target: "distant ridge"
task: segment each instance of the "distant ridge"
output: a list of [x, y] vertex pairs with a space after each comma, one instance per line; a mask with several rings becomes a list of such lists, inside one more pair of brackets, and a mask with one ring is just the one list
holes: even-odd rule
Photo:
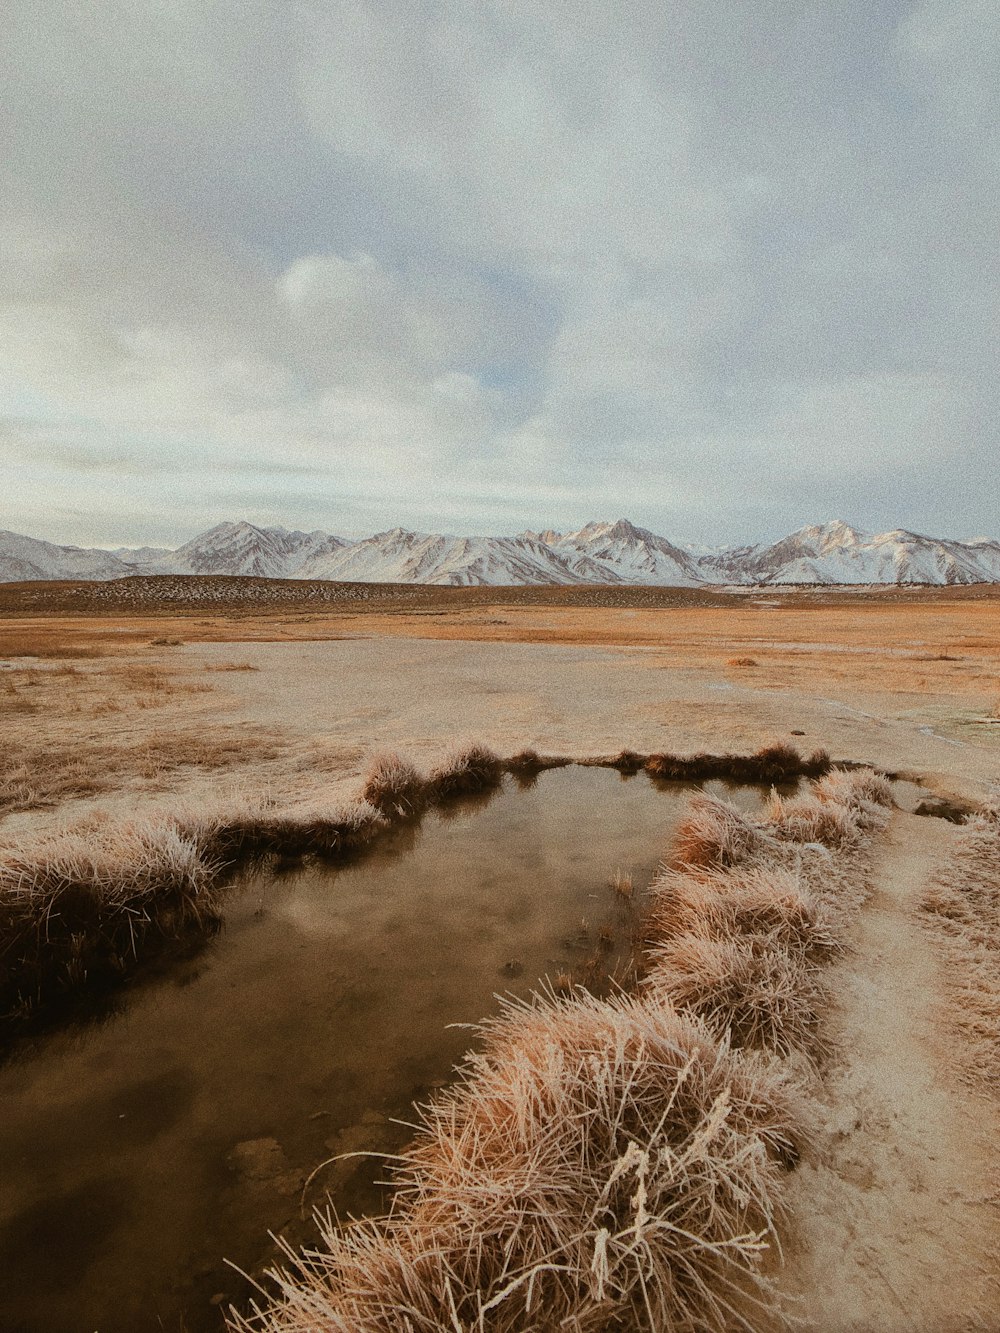
[[697, 553], [624, 519], [588, 523], [573, 533], [524, 531], [516, 536], [472, 537], [420, 533], [396, 528], [356, 541], [318, 530], [309, 533], [236, 521], [219, 524], [175, 550], [148, 547], [105, 550], [61, 546], [8, 531], [0, 531], [0, 582], [77, 579], [103, 581], [139, 574], [205, 574], [361, 582], [455, 585], [616, 584], [693, 587], [708, 584], [925, 584], [948, 585], [1000, 582], [1000, 542], [989, 539], [966, 541], [934, 538], [900, 529], [872, 535], [839, 520], [802, 529], [774, 543], [720, 548]]

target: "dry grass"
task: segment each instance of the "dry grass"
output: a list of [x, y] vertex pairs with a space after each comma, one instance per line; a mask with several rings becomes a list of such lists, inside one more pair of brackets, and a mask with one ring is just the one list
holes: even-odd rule
[[609, 882], [610, 887], [617, 897], [628, 902], [634, 898], [634, 884], [632, 874], [619, 870], [614, 874]]
[[308, 854], [341, 859], [367, 845], [387, 826], [387, 819], [366, 802], [348, 804], [316, 798], [306, 805], [280, 810], [269, 799], [250, 795], [212, 810], [201, 805], [158, 820], [116, 822], [98, 815], [35, 841], [30, 848], [0, 844], [0, 1024], [22, 1022], [80, 992], [94, 993], [126, 975], [161, 945], [217, 927], [219, 891], [233, 867], [243, 858], [264, 852]]
[[774, 795], [766, 819], [755, 821], [724, 802], [701, 796], [692, 801], [691, 814], [679, 830], [675, 851], [682, 868], [663, 871], [650, 887], [646, 988], [694, 1014], [739, 1046], [757, 1047], [783, 1055], [816, 1052], [819, 1019], [826, 1002], [821, 968], [842, 939], [844, 928], [867, 894], [865, 846], [888, 818], [883, 801], [892, 801], [891, 787], [869, 771], [825, 776], [799, 799], [787, 802]]
[[1000, 1088], [1000, 798], [994, 798], [966, 823], [955, 855], [922, 897], [920, 904], [927, 924], [944, 946], [948, 987], [953, 1002], [949, 1007], [949, 1019], [963, 1038], [958, 1062], [965, 1077], [974, 1085], [995, 1095]]
[[0, 1019], [25, 1019], [66, 993], [124, 975], [149, 948], [149, 935], [170, 938], [217, 923], [218, 918], [211, 886], [213, 874], [200, 853], [196, 839], [171, 822], [91, 823], [50, 836], [25, 853], [9, 847], [0, 853]]
[[[272, 1275], [275, 1295], [247, 1319], [232, 1314], [231, 1328], [269, 1333], [438, 1333], [532, 1333], [753, 1327], [764, 1310], [774, 1326], [774, 1295], [761, 1275], [761, 1258], [772, 1238], [781, 1164], [795, 1161], [797, 1112], [784, 1075], [748, 1047], [779, 1054], [814, 1048], [824, 993], [820, 966], [837, 942], [815, 886], [835, 894], [858, 875], [854, 861], [844, 874], [826, 873], [829, 850], [798, 844], [776, 809], [772, 824], [752, 821], [726, 803], [696, 797], [679, 857], [712, 869], [662, 874], [652, 888], [650, 975], [637, 995], [600, 999], [574, 987], [569, 974], [557, 976], [552, 992], [525, 1005], [512, 1004], [479, 1031], [484, 1049], [469, 1056], [458, 1085], [423, 1110], [418, 1136], [396, 1166], [398, 1189], [388, 1217], [343, 1225], [323, 1218], [321, 1246]], [[853, 776], [825, 801], [843, 810], [846, 823], [860, 829], [867, 779]]]
[[798, 948], [790, 948], [785, 931], [740, 933], [729, 937], [706, 937], [702, 932], [678, 934], [650, 950], [648, 990], [704, 1020], [711, 1030], [722, 1036], [727, 1035], [735, 1046], [762, 1049], [784, 1055], [814, 1047], [820, 1014], [827, 1000], [816, 962]]
[[504, 766], [499, 757], [488, 747], [475, 744], [451, 751], [440, 765], [431, 770], [428, 780], [429, 795], [439, 800], [491, 790], [501, 784]]
[[752, 754], [713, 754], [701, 753], [689, 756], [655, 754], [647, 757], [644, 767], [652, 778], [671, 781], [703, 781], [719, 778], [750, 784], [769, 784], [790, 782], [802, 777], [817, 777], [830, 771], [831, 759], [825, 751], [819, 750], [808, 756], [801, 755], [795, 748], [784, 743], [777, 743], [763, 748]]
[[846, 806], [852, 811], [863, 827], [877, 829], [884, 824], [886, 817], [885, 812], [895, 806], [891, 782], [885, 776], [868, 769], [854, 771], [838, 770], [830, 772], [815, 784], [814, 791], [817, 798], [824, 801], [837, 802]]
[[93, 756], [82, 760], [75, 749], [55, 748], [38, 751], [13, 742], [8, 744], [0, 755], [0, 813], [41, 808], [70, 799], [78, 799], [105, 791], [114, 785], [113, 769]]
[[742, 935], [767, 935], [788, 949], [819, 957], [836, 948], [836, 939], [822, 906], [804, 886], [798, 870], [770, 867], [697, 873], [662, 870], [650, 886], [645, 929], [649, 940], [662, 943], [687, 934], [723, 940]]
[[631, 776], [641, 771], [646, 762], [646, 757], [630, 750], [622, 750], [610, 760], [609, 766], [616, 769], [625, 776]]
[[383, 812], [367, 801], [347, 802], [317, 797], [297, 806], [279, 809], [271, 803], [248, 800], [242, 809], [227, 808], [215, 819], [207, 822], [203, 816], [193, 816], [191, 823], [205, 857], [231, 865], [248, 856], [269, 853], [284, 855], [310, 854], [329, 859], [338, 859], [364, 848], [389, 826], [389, 820]]
[[94, 715], [99, 716], [127, 713], [133, 710], [161, 708], [177, 701], [179, 696], [211, 692], [213, 687], [208, 681], [186, 678], [179, 678], [150, 663], [131, 661], [108, 668], [101, 683], [110, 686], [94, 706]]
[[761, 854], [773, 836], [731, 804], [709, 795], [702, 794], [692, 798], [688, 814], [675, 831], [671, 858], [679, 865], [691, 867], [731, 867]]
[[217, 770], [256, 765], [275, 759], [281, 752], [280, 745], [261, 729], [245, 727], [154, 731], [136, 745], [117, 745], [93, 740], [82, 753], [79, 746], [47, 744], [10, 738], [0, 755], [0, 813], [43, 808], [113, 790], [137, 779], [154, 783], [184, 768]]
[[374, 756], [368, 768], [363, 782], [362, 793], [364, 799], [377, 809], [398, 815], [411, 814], [420, 808], [426, 799], [427, 780], [410, 761], [392, 751]]
[[237, 768], [244, 765], [253, 766], [272, 760], [281, 752], [281, 746], [262, 729], [250, 728], [217, 729], [212, 730], [154, 731], [134, 749], [125, 753], [126, 764], [142, 777], [154, 778], [186, 766], [212, 770]]
[[9, 676], [0, 678], [0, 718], [24, 715], [31, 715], [37, 713], [39, 709], [38, 702], [25, 692], [28, 682], [19, 682]]
[[578, 994], [509, 1006], [480, 1032], [484, 1049], [469, 1058], [458, 1084], [422, 1111], [419, 1134], [396, 1166], [399, 1190], [388, 1218], [340, 1226], [325, 1218], [322, 1251], [310, 1253], [291, 1271], [275, 1274], [276, 1298], [248, 1320], [233, 1315], [231, 1328], [292, 1333], [379, 1333], [399, 1330], [530, 1333], [546, 1330], [719, 1330], [731, 1327], [745, 1310], [770, 1298], [758, 1264], [773, 1235], [775, 1185], [796, 1151], [799, 1101], [780, 1072], [733, 1051], [666, 1004], [623, 999], [600, 1001]]
[[[819, 967], [843, 918], [825, 905], [856, 877], [856, 857], [883, 814], [877, 786], [864, 774], [849, 774], [806, 798], [839, 809], [864, 834], [839, 853], [850, 869], [839, 874], [829, 849], [801, 842], [776, 806], [771, 821], [753, 821], [726, 803], [699, 796], [681, 835], [679, 859], [689, 867], [656, 882], [648, 977], [637, 995], [597, 999], [559, 977], [553, 991], [526, 1005], [511, 1003], [479, 1032], [483, 1048], [469, 1057], [457, 1085], [422, 1110], [418, 1136], [397, 1162], [397, 1191], [389, 1216], [369, 1222], [323, 1225], [323, 1246], [274, 1276], [274, 1298], [247, 1320], [233, 1314], [230, 1327], [282, 1333], [439, 1333], [548, 1333], [558, 1327], [580, 1333], [748, 1328], [775, 1302], [761, 1262], [773, 1245], [780, 1176], [796, 1158], [801, 1103], [772, 1055], [813, 1047], [824, 993]], [[74, 986], [127, 971], [155, 939], [214, 924], [223, 869], [251, 852], [301, 850], [339, 856], [366, 843], [425, 799], [443, 800], [498, 785], [505, 767], [492, 752], [476, 745], [455, 753], [426, 779], [399, 756], [382, 756], [367, 774], [364, 803], [345, 809], [320, 798], [290, 810], [254, 797], [214, 816], [200, 809], [156, 826], [91, 824], [32, 852], [0, 856], [0, 897], [10, 960], [7, 1017], [21, 1016]], [[668, 899], [687, 921], [668, 920]], [[771, 749], [766, 763], [787, 763]]]
[[806, 844], [817, 843], [826, 847], [839, 849], [858, 845], [863, 835], [862, 830], [848, 807], [832, 800], [821, 800], [816, 794], [790, 800], [773, 792], [769, 804], [768, 819], [769, 831], [785, 839]]

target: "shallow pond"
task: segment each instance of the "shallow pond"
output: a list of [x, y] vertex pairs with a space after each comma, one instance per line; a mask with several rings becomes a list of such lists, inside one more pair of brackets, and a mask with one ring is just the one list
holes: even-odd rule
[[[274, 1256], [269, 1229], [300, 1243], [311, 1235], [310, 1211], [330, 1197], [340, 1212], [379, 1209], [384, 1168], [363, 1157], [323, 1166], [304, 1190], [310, 1172], [337, 1153], [394, 1151], [409, 1135], [392, 1117], [412, 1118], [411, 1104], [442, 1083], [471, 1041], [469, 1031], [447, 1025], [472, 1023], [496, 1009], [495, 993], [529, 994], [543, 976], [577, 972], [597, 957], [627, 956], [631, 926], [628, 908], [608, 883], [618, 870], [646, 885], [693, 790], [592, 768], [564, 768], [484, 800], [429, 813], [417, 824], [397, 829], [355, 863], [335, 868], [308, 863], [260, 868], [234, 885], [227, 899], [224, 930], [195, 957], [127, 991], [121, 1011], [100, 1025], [55, 1032], [20, 1050], [0, 1070], [0, 1326], [8, 1333], [132, 1333], [147, 1329], [191, 1333], [222, 1328], [221, 1305], [245, 1299], [248, 1286], [223, 1257], [253, 1273]], [[711, 782], [707, 788], [753, 807], [761, 795]]]

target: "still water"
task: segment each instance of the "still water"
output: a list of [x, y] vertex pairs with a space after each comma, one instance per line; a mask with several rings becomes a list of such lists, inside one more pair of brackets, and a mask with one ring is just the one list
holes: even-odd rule
[[[255, 1273], [275, 1256], [269, 1230], [300, 1244], [312, 1236], [311, 1212], [329, 1199], [341, 1213], [379, 1210], [385, 1167], [363, 1157], [314, 1169], [339, 1152], [393, 1152], [410, 1134], [394, 1117], [412, 1118], [412, 1104], [443, 1083], [470, 1043], [470, 1032], [448, 1025], [473, 1023], [496, 1009], [498, 991], [527, 996], [543, 977], [575, 972], [604, 945], [605, 957], [628, 955], [630, 912], [608, 882], [619, 871], [645, 886], [666, 850], [692, 789], [590, 768], [564, 768], [483, 800], [429, 813], [417, 824], [398, 829], [353, 864], [334, 868], [308, 863], [257, 868], [229, 890], [223, 931], [195, 956], [129, 990], [118, 1013], [99, 1025], [66, 1029], [21, 1047], [0, 1070], [0, 1327], [7, 1333], [205, 1333], [223, 1328], [223, 1306], [246, 1299], [248, 1285], [224, 1260]], [[709, 783], [709, 790], [753, 806], [760, 794]]]

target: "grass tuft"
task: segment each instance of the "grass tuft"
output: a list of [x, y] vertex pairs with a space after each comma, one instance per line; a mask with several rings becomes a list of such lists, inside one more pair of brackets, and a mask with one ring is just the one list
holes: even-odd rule
[[779, 837], [799, 843], [817, 843], [828, 848], [845, 848], [859, 845], [863, 835], [862, 828], [853, 810], [839, 802], [824, 800], [813, 794], [789, 801], [772, 791], [769, 808], [768, 827]]
[[621, 998], [601, 1001], [579, 993], [508, 1005], [479, 1031], [484, 1049], [469, 1057], [458, 1084], [422, 1110], [420, 1131], [396, 1167], [399, 1188], [391, 1215], [374, 1221], [323, 1225], [324, 1252], [309, 1254], [293, 1269], [275, 1273], [276, 1300], [247, 1319], [233, 1315], [230, 1328], [278, 1333], [356, 1333], [407, 1329], [524, 1333], [549, 1329], [723, 1330], [738, 1321], [737, 1309], [769, 1298], [758, 1264], [773, 1235], [776, 1187], [800, 1135], [798, 1099], [782, 1074], [716, 1040], [704, 1027], [663, 1003]]
[[692, 799], [687, 816], [676, 829], [673, 845], [673, 860], [681, 865], [693, 867], [731, 867], [760, 853], [768, 843], [768, 834], [734, 806], [707, 794], [699, 794]]
[[504, 766], [499, 757], [488, 747], [475, 744], [451, 751], [442, 763], [433, 769], [428, 779], [428, 791], [433, 798], [439, 800], [491, 790], [501, 784]]
[[427, 781], [411, 762], [394, 752], [387, 752], [374, 756], [366, 773], [362, 789], [363, 798], [372, 806], [384, 813], [403, 815], [412, 813], [419, 809], [425, 800]]
[[798, 871], [768, 865], [762, 868], [693, 873], [663, 869], [651, 884], [645, 927], [648, 940], [660, 943], [691, 933], [705, 938], [726, 940], [742, 934], [770, 936], [787, 948], [812, 957], [824, 957], [838, 946], [825, 910], [803, 885]]
[[785, 1055], [814, 1046], [819, 1018], [826, 996], [815, 965], [801, 949], [790, 947], [786, 932], [779, 930], [768, 932], [741, 933], [726, 937], [689, 933], [678, 934], [649, 951], [650, 975], [646, 984], [652, 992], [704, 1020], [711, 1030], [721, 1036], [728, 1035], [734, 1046], [754, 1048]]

